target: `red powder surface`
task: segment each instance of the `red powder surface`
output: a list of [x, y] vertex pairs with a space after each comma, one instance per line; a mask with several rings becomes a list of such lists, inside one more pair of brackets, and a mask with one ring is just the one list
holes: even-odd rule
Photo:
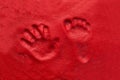
[[[120, 10], [119, 11], [120, 5], [119, 6], [120, 1], [118, 0], [84, 0], [73, 0], [75, 1], [69, 0], [0, 0], [0, 80], [120, 80], [120, 48], [120, 14], [119, 16]], [[62, 45], [60, 49], [60, 53], [54, 58], [50, 60], [41, 62], [33, 58], [26, 49], [21, 46], [18, 41], [20, 34], [24, 28], [28, 28], [33, 24], [38, 22], [42, 22], [48, 25], [49, 25], [51, 32], [52, 36], [59, 36], [61, 40], [60, 41]], [[63, 20], [68, 17], [73, 17], [76, 16], [82, 17], [86, 19], [90, 22], [92, 30], [93, 35], [91, 40], [88, 45], [90, 46], [86, 49], [87, 53], [92, 56], [92, 57], [88, 63], [84, 64], [78, 61], [75, 54], [77, 54], [76, 51], [77, 50], [73, 43], [67, 38], [63, 30]]]

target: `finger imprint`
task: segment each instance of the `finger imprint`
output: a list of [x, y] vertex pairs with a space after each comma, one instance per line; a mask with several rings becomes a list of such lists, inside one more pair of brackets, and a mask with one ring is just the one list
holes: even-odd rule
[[40, 28], [41, 27], [41, 23], [40, 25], [33, 24], [32, 27], [36, 29], [38, 32], [41, 38], [42, 36], [43, 38], [43, 35]]
[[37, 38], [35, 39], [40, 39], [41, 37], [41, 35], [37, 29], [37, 27], [32, 27], [30, 30], [32, 34]]
[[41, 32], [43, 34], [45, 24], [44, 26], [44, 24], [40, 24], [38, 28]]
[[27, 30], [26, 29], [24, 33], [23, 33], [25, 38], [32, 43], [33, 42], [35, 41], [35, 38], [32, 34], [32, 33]]
[[30, 42], [23, 38], [21, 38], [20, 41], [21, 45], [28, 49], [31, 49], [31, 42]]
[[44, 28], [43, 35], [44, 33], [44, 38], [49, 39], [50, 39], [50, 32], [48, 26], [44, 26]]

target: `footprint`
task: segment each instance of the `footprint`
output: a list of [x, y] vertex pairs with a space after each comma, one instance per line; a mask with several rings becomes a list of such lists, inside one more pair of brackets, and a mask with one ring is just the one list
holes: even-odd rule
[[59, 38], [55, 37], [56, 38], [51, 38], [51, 36], [49, 28], [47, 25], [40, 23], [42, 24], [34, 24], [28, 29], [24, 29], [23, 34], [20, 40], [21, 45], [29, 51], [33, 57], [40, 61], [45, 61], [51, 59], [56, 56], [59, 51]]
[[[75, 43], [77, 47], [78, 51], [77, 57], [80, 62], [83, 63], [87, 63], [89, 61], [90, 57], [91, 56], [87, 55], [86, 50], [87, 52], [87, 48], [83, 48], [87, 46], [86, 43], [89, 39], [90, 41], [91, 35], [91, 31], [90, 24], [86, 19], [78, 17], [74, 17], [70, 19], [69, 18], [64, 20], [64, 29], [66, 34], [68, 38], [69, 39]], [[82, 46], [82, 47], [79, 46], [83, 45]]]
[[69, 39], [73, 40], [71, 41], [80, 42], [81, 43], [82, 41], [82, 43], [87, 41], [87, 39], [88, 41], [91, 35], [91, 32], [90, 25], [87, 21], [86, 19], [77, 17], [75, 17], [71, 19], [65, 19], [64, 22], [64, 29]]

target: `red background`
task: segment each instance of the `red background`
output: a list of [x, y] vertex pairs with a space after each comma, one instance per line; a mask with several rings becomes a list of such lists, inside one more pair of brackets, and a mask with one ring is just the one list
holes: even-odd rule
[[[120, 10], [120, 4], [119, 6], [120, 1], [118, 0], [84, 0], [76, 0], [72, 1], [68, 0], [34, 0], [0, 0], [0, 80], [50, 80], [50, 78], [55, 77], [63, 77], [68, 79], [66, 80], [120, 80], [120, 46], [120, 14], [119, 16]], [[49, 61], [43, 62], [39, 62], [34, 59], [30, 56], [26, 55], [26, 56], [15, 54], [20, 52], [23, 53], [30, 53], [20, 46], [17, 40], [18, 35], [20, 31], [26, 27], [30, 27], [30, 25], [36, 21], [40, 21], [45, 23], [49, 25], [51, 29], [53, 37], [54, 36], [58, 36], [62, 39], [61, 42], [63, 46], [63, 48], [61, 48], [61, 52], [56, 58]], [[72, 55], [75, 54], [75, 47], [71, 46], [74, 44], [68, 40], [64, 34], [64, 32], [62, 29], [62, 21], [67, 17], [72, 17], [75, 16], [79, 16], [85, 18], [91, 23], [93, 32], [93, 37], [89, 44], [90, 48], [86, 50], [92, 57], [90, 61], [86, 64], [82, 64]]]

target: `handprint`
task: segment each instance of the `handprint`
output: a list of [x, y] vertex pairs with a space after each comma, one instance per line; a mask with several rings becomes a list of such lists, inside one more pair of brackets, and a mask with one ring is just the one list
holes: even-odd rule
[[51, 59], [56, 56], [59, 51], [58, 46], [59, 48], [59, 38], [55, 37], [57, 38], [51, 38], [51, 36], [49, 28], [47, 25], [40, 23], [41, 24], [36, 25], [38, 24], [33, 24], [31, 28], [30, 26], [30, 29], [24, 29], [23, 35], [20, 40], [20, 42], [22, 45], [24, 47], [31, 53], [33, 57], [40, 61], [43, 61]]

